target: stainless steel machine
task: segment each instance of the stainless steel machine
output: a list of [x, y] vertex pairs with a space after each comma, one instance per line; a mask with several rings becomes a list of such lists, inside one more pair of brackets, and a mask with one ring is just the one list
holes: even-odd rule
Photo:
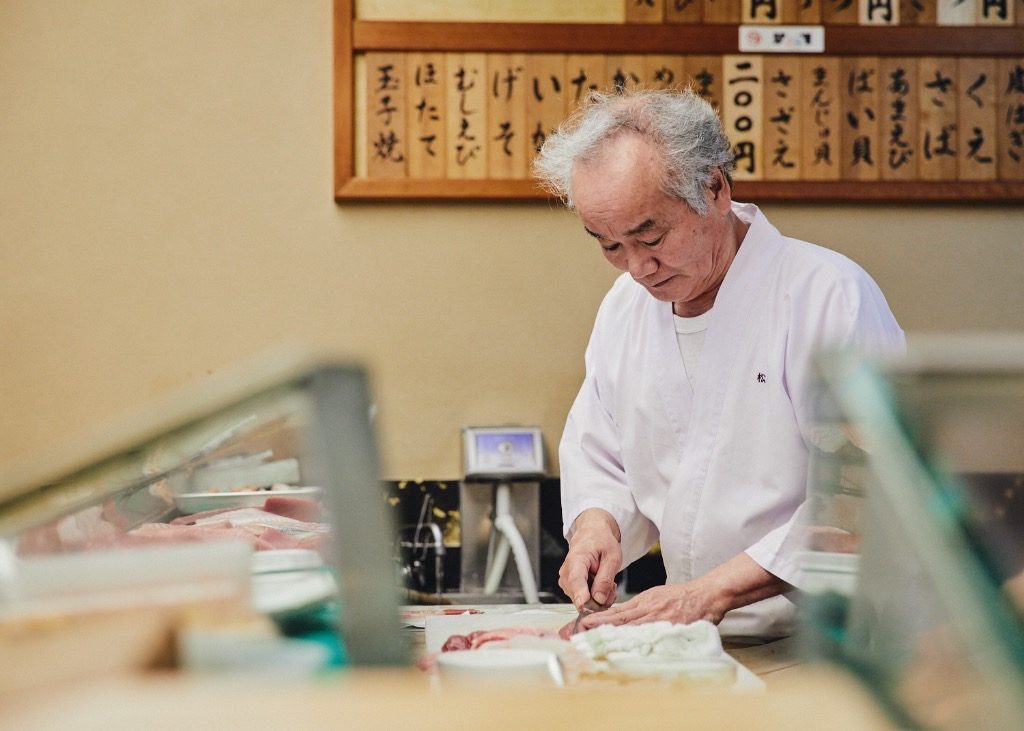
[[460, 486], [460, 503], [462, 528], [461, 594], [480, 594], [492, 600], [535, 603], [541, 600], [538, 589], [540, 544], [539, 513], [539, 486], [545, 470], [541, 430], [536, 427], [509, 426], [505, 427], [467, 427], [463, 429], [464, 480]]

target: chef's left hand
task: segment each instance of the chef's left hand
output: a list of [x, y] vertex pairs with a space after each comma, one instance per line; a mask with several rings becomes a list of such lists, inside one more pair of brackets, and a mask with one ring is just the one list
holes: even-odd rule
[[606, 610], [584, 617], [580, 624], [582, 629], [591, 629], [603, 624], [619, 625], [667, 620], [676, 623], [687, 623], [704, 619], [718, 624], [729, 610], [780, 594], [792, 588], [789, 584], [765, 570], [745, 553], [741, 553], [706, 574], [684, 583], [663, 585], [641, 592], [629, 600]]
[[727, 601], [704, 582], [698, 579], [681, 584], [672, 584], [655, 587], [640, 593], [623, 603], [585, 617], [581, 622], [581, 629], [591, 629], [603, 624], [615, 625], [652, 622], [665, 620], [675, 623], [688, 623], [703, 619], [719, 623], [727, 610]]

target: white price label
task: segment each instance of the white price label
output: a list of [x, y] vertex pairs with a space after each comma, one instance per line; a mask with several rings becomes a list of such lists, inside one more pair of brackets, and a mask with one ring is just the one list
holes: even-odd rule
[[757, 25], [740, 25], [739, 30], [739, 52], [762, 53], [823, 53], [825, 49], [825, 26], [779, 26]]

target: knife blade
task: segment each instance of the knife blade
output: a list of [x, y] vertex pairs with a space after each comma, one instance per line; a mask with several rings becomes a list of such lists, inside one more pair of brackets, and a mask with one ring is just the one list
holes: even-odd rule
[[572, 636], [578, 632], [580, 623], [584, 615], [583, 611], [584, 610], [580, 609], [570, 631], [569, 635]]
[[577, 617], [573, 624], [570, 636], [575, 635], [579, 630], [580, 623], [585, 616], [601, 611], [609, 607], [598, 603], [591, 597], [582, 606], [578, 611]]

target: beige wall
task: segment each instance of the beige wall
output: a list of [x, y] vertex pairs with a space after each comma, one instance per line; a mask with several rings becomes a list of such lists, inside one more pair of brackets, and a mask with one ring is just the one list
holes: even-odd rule
[[[337, 205], [332, 201], [331, 12], [330, 1], [95, 0], [65, 3], [3, 0], [0, 14], [0, 461], [44, 449], [62, 436], [93, 426], [137, 404], [285, 340], [345, 351], [369, 365], [380, 410], [386, 477], [452, 478], [459, 474], [458, 428], [465, 423], [538, 423], [553, 447], [582, 371], [582, 353], [596, 306], [613, 275], [570, 215], [544, 204]], [[1019, 330], [1024, 328], [1024, 209], [1017, 207], [806, 205], [765, 205], [781, 229], [849, 253], [876, 276], [906, 330]]]

